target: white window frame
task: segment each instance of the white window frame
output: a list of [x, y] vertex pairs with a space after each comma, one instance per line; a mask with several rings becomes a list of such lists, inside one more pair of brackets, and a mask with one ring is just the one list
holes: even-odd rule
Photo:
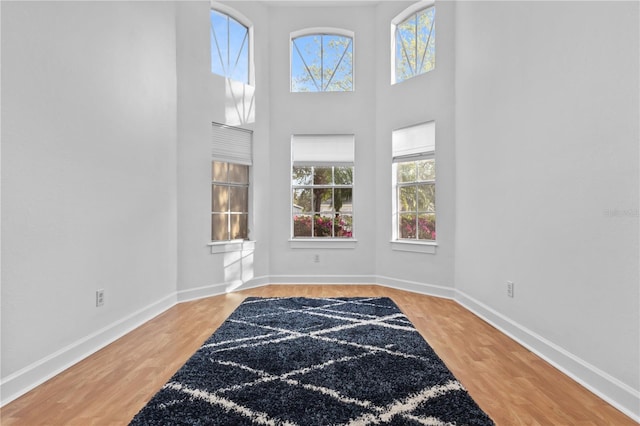
[[391, 76], [391, 84], [393, 85], [410, 80], [415, 77], [426, 74], [426, 73], [415, 74], [414, 76], [401, 81], [396, 81], [396, 34], [397, 26], [413, 15], [427, 9], [435, 6], [435, 0], [422, 0], [408, 7], [397, 15], [391, 20], [390, 43], [390, 50], [391, 54], [390, 58]]
[[[290, 64], [289, 65], [289, 85], [291, 93], [350, 93], [355, 91], [355, 53], [355, 32], [348, 30], [339, 28], [327, 27], [315, 27], [295, 31], [290, 33], [289, 46], [290, 50], [289, 55]], [[352, 85], [350, 91], [327, 91], [323, 90], [314, 92], [301, 92], [293, 91], [293, 78], [292, 71], [293, 63], [294, 45], [293, 43], [296, 38], [314, 35], [322, 36], [322, 35], [347, 37], [351, 39], [351, 48], [352, 54], [351, 71]]]
[[[291, 248], [329, 248], [334, 249], [355, 248], [357, 242], [356, 235], [356, 224], [354, 220], [356, 216], [355, 207], [355, 182], [356, 178], [355, 157], [355, 136], [351, 134], [332, 135], [328, 134], [312, 135], [299, 134], [291, 136], [291, 157], [289, 197], [290, 209], [290, 233], [289, 244]], [[352, 218], [351, 237], [294, 237], [294, 218], [293, 189], [300, 187], [293, 183], [292, 174], [294, 166], [341, 167], [349, 166], [353, 169], [351, 186], [352, 194], [352, 207], [351, 214]], [[333, 143], [332, 149], [319, 149], [316, 153], [312, 147], [322, 145], [327, 146]], [[330, 188], [342, 188], [346, 186], [331, 184]]]
[[[240, 251], [254, 248], [255, 242], [252, 238], [253, 220], [253, 172], [252, 153], [253, 131], [248, 129], [212, 122], [212, 135], [211, 156], [210, 161], [216, 161], [244, 165], [249, 166], [248, 187], [248, 219], [247, 223], [248, 231], [247, 240], [243, 239], [238, 239], [219, 241], [215, 241], [211, 240], [211, 213], [209, 216], [209, 241], [207, 245], [210, 247], [212, 254]], [[208, 193], [212, 193], [211, 188], [214, 180], [211, 178]], [[212, 206], [212, 200], [209, 200], [209, 206]]]
[[[228, 16], [232, 18], [242, 25], [247, 28], [248, 34], [248, 82], [241, 82], [251, 86], [255, 85], [254, 49], [254, 26], [251, 20], [250, 20], [245, 16], [231, 7], [214, 0], [210, 0], [210, 9]], [[213, 73], [211, 74], [228, 79], [230, 78]]]
[[[393, 130], [392, 138], [393, 140], [393, 133], [416, 130], [423, 126], [429, 127], [433, 125], [433, 140], [422, 147], [411, 148], [410, 144], [393, 148], [392, 163], [392, 237], [390, 243], [393, 250], [422, 253], [435, 254], [438, 245], [437, 240], [399, 239], [398, 232], [399, 223], [398, 200], [397, 164], [404, 162], [411, 162], [428, 159], [436, 159], [435, 151], [435, 131], [436, 125], [435, 121], [428, 121]], [[435, 210], [436, 224], [438, 216], [438, 203], [436, 202]], [[436, 199], [437, 197], [437, 173], [433, 183], [436, 187]], [[418, 131], [418, 137], [422, 137]], [[437, 169], [437, 160], [436, 162], [436, 171]]]

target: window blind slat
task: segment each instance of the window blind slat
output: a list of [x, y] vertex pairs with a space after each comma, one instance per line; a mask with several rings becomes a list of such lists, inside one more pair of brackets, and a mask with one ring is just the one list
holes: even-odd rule
[[252, 132], [248, 130], [237, 128], [216, 123], [212, 123], [212, 160], [248, 165], [252, 165]]
[[424, 123], [392, 131], [392, 155], [394, 159], [411, 156], [422, 156], [435, 152], [435, 121]]

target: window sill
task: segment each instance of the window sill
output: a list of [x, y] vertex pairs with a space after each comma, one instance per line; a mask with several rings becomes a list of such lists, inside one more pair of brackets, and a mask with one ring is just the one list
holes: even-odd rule
[[211, 248], [211, 254], [218, 254], [223, 253], [236, 252], [246, 250], [255, 250], [255, 241], [249, 240], [229, 240], [231, 241], [212, 242], [207, 245]]
[[390, 242], [392, 250], [398, 251], [413, 252], [419, 253], [434, 254], [436, 253], [437, 243], [435, 242], [416, 242], [396, 240]]
[[301, 249], [354, 249], [357, 244], [357, 240], [353, 239], [290, 239], [289, 244], [290, 248]]

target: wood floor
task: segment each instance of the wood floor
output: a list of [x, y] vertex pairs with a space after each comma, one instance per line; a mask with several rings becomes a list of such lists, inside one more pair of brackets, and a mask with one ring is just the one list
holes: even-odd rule
[[300, 296], [307, 297], [384, 296], [392, 298], [443, 360], [480, 406], [499, 425], [632, 425], [636, 423], [453, 301], [376, 286], [357, 286], [273, 285], [179, 304], [115, 342], [4, 407], [0, 411], [1, 425], [127, 425], [130, 420], [240, 303], [247, 296]]

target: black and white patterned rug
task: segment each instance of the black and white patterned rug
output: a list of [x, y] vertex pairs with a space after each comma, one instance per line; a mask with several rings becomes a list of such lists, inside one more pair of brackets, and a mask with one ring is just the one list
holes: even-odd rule
[[492, 421], [477, 405], [407, 318], [389, 298], [249, 298], [244, 301], [220, 327], [134, 418], [131, 425], [446, 425], [494, 425]]

